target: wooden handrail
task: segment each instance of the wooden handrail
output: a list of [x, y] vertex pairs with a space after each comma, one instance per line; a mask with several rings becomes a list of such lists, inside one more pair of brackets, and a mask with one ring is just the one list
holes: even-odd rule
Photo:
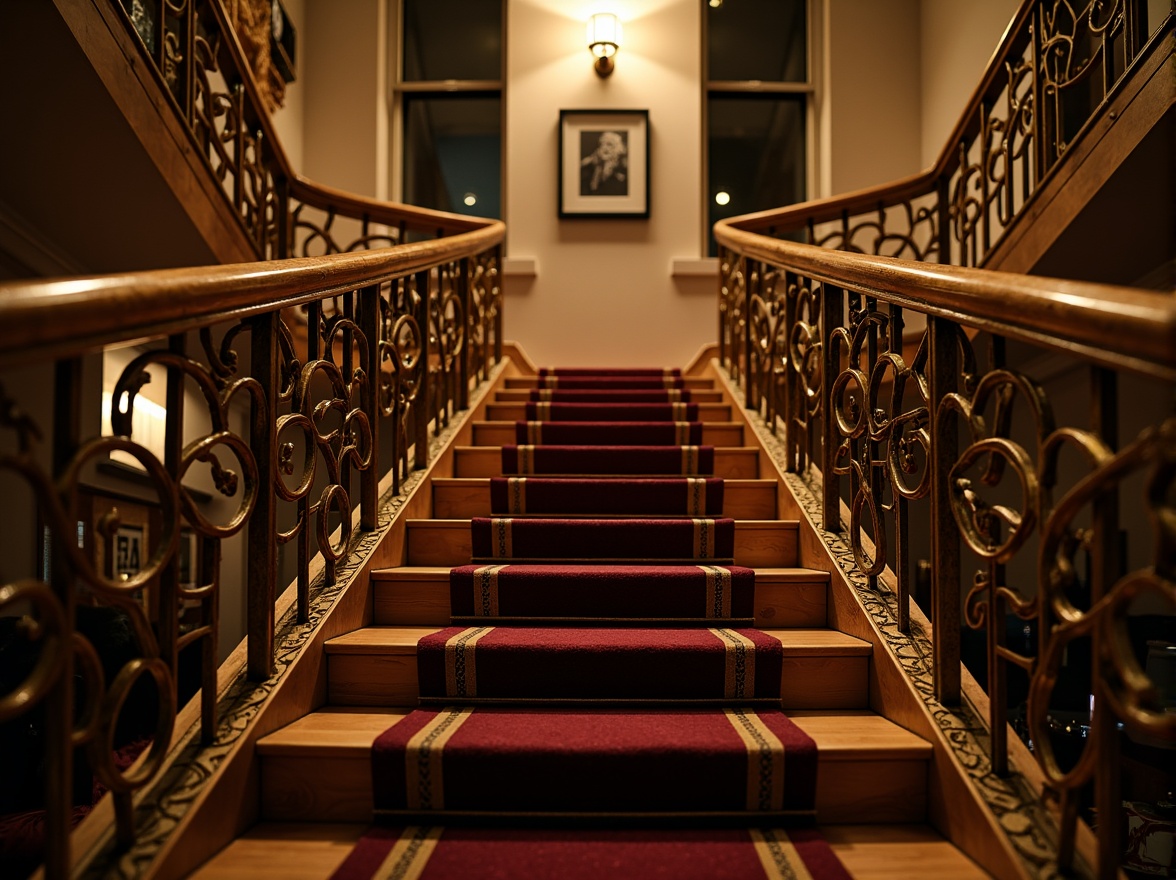
[[[894, 613], [885, 625], [907, 633], [916, 563], [914, 521], [929, 531], [931, 689], [922, 690], [935, 713], [961, 703], [961, 627], [985, 631], [987, 651], [971, 660], [987, 669], [988, 755], [994, 775], [1008, 775], [1027, 751], [1008, 739], [1012, 722], [1034, 747], [1035, 773], [1060, 802], [1053, 857], [1062, 871], [1078, 867], [1080, 805], [1091, 785], [1098, 838], [1087, 854], [1097, 877], [1114, 878], [1124, 849], [1119, 752], [1124, 735], [1176, 749], [1176, 720], [1157, 703], [1156, 690], [1125, 639], [1127, 608], [1144, 593], [1176, 606], [1170, 534], [1176, 479], [1176, 297], [1130, 288], [975, 269], [1019, 241], [1006, 233], [1038, 211], [1033, 202], [1093, 148], [1079, 140], [1115, 125], [1116, 113], [1162, 77], [1173, 51], [1173, 13], [1147, 37], [1141, 0], [1094, 3], [1054, 20], [1057, 3], [1024, 0], [933, 167], [917, 175], [846, 195], [722, 220], [713, 229], [720, 247], [719, 342], [722, 361], [771, 432], [783, 430], [782, 467], [804, 477], [825, 534], [842, 532], [854, 555], [848, 579], [871, 598], [894, 589]], [[1097, 661], [1084, 757], [1073, 771], [1056, 759], [1051, 731], [1051, 699], [1071, 643], [1082, 638]], [[1004, 676], [1014, 666], [1029, 673], [1029, 696], [1020, 719], [1012, 717]], [[1153, 122], [1171, 106], [1170, 76], [1167, 91], [1147, 92]], [[1034, 644], [1007, 644], [1010, 617], [1024, 621]], [[1151, 551], [1151, 565], [1128, 570], [1128, 541]], [[1075, 119], [1060, 95], [1070, 86], [1084, 89]], [[1120, 419], [1120, 393], [1137, 389], [1129, 418]], [[1091, 57], [1064, 52], [1081, 38], [1093, 47]], [[1074, 416], [1084, 390], [1088, 414]], [[1107, 66], [1098, 77], [1089, 75], [1100, 58]], [[1040, 357], [1041, 350], [1073, 357]]]
[[[501, 243], [506, 230], [502, 221], [462, 218], [471, 229], [452, 236], [376, 250], [288, 260], [48, 280], [0, 283], [0, 366], [83, 353], [112, 343], [164, 336], [259, 312], [301, 305], [339, 292], [406, 276], [433, 266], [472, 257]], [[437, 211], [437, 224], [448, 223], [451, 216]], [[388, 216], [399, 207], [377, 202]], [[414, 217], [429, 218], [432, 212], [422, 209], [413, 212]]]
[[1013, 339], [1073, 353], [1105, 366], [1126, 369], [1167, 381], [1176, 381], [1176, 298], [1134, 288], [1078, 282], [848, 253], [776, 239], [739, 229], [739, 218], [714, 224], [716, 241], [746, 258], [788, 268], [815, 280], [874, 296], [880, 300]]

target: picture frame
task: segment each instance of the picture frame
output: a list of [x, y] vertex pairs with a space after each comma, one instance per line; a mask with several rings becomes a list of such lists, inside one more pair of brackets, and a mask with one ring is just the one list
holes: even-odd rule
[[639, 110], [561, 110], [559, 126], [559, 195], [558, 216], [562, 219], [586, 218], [613, 219], [625, 218], [646, 219], [650, 216], [650, 180], [649, 111]]

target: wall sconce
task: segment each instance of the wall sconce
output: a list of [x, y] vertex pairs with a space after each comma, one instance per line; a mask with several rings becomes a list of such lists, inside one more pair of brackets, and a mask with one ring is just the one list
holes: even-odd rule
[[589, 47], [596, 59], [594, 68], [599, 76], [606, 77], [612, 73], [615, 65], [612, 57], [620, 47], [622, 38], [622, 28], [619, 19], [612, 13], [599, 13], [591, 16], [587, 25], [587, 40]]

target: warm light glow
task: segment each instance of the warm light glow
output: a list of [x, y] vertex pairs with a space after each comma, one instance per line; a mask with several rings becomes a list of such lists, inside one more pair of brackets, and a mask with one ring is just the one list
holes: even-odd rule
[[709, 6], [713, 8], [720, 8], [723, 4], [723, 0], [709, 0]]
[[472, 207], [477, 203], [477, 196], [473, 193], [466, 193], [463, 199], [463, 203], [467, 206]]
[[720, 191], [715, 194], [714, 199], [716, 203], [721, 206], [725, 206], [730, 203], [731, 197], [727, 191]]
[[613, 13], [600, 13], [590, 16], [587, 27], [587, 42], [595, 57], [611, 57], [621, 45], [622, 39], [622, 29], [620, 21]]

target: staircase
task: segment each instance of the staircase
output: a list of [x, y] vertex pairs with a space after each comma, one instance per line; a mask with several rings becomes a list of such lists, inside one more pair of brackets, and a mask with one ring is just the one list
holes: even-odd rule
[[[713, 827], [794, 826], [814, 809], [818, 830], [852, 876], [985, 876], [983, 871], [927, 825], [932, 745], [870, 710], [871, 643], [826, 627], [827, 573], [798, 567], [798, 524], [776, 519], [777, 482], [759, 478], [759, 449], [747, 446], [730, 402], [708, 377], [688, 376], [679, 382], [690, 403], [664, 406], [670, 420], [684, 414], [696, 424], [668, 421], [648, 435], [660, 442], [665, 431], [678, 431], [706, 470], [713, 446], [713, 476], [721, 479], [721, 510], [712, 509], [719, 482], [696, 472], [688, 485], [712, 498], [712, 508], [664, 515], [657, 485], [599, 482], [645, 477], [632, 471], [653, 453], [628, 446], [616, 466], [598, 449], [596, 470], [619, 467], [625, 474], [598, 472], [546, 503], [533, 475], [527, 485], [502, 479], [504, 463], [523, 473], [579, 466], [572, 438], [600, 444], [612, 435], [629, 444], [643, 428], [619, 420], [648, 405], [637, 388], [601, 397], [592, 388], [569, 392], [577, 402], [542, 401], [546, 377], [509, 376], [472, 430], [473, 445], [453, 449], [452, 475], [432, 481], [432, 517], [407, 522], [401, 565], [372, 573], [372, 624], [326, 642], [323, 669], [327, 704], [259, 741], [261, 822], [204, 865], [196, 877], [329, 877], [361, 838], [367, 850], [390, 851], [398, 831], [365, 834], [377, 805], [395, 829], [421, 820], [422, 804], [373, 791], [373, 743], [431, 723], [452, 703], [474, 706], [472, 718], [503, 725], [529, 712], [545, 733], [509, 758], [523, 764], [508, 796], [483, 798], [476, 780], [463, 803], [450, 803], [427, 824], [494, 825], [474, 858], [510, 844], [508, 864], [551, 845], [586, 846], [583, 830], [526, 830], [554, 814], [592, 828], [657, 819], [657, 833], [607, 831], [637, 837], [607, 844], [637, 860], [613, 867], [607, 876], [642, 876], [657, 841], [681, 848], [746, 832], [700, 830]], [[807, 804], [776, 802], [757, 815], [710, 796], [684, 810], [641, 783], [626, 786], [625, 772], [656, 775], [660, 754], [644, 754], [631, 771], [611, 768], [605, 755], [572, 755], [555, 777], [527, 771], [529, 753], [559, 747], [595, 725], [615, 731], [622, 750], [660, 741], [671, 752], [682, 737], [723, 717], [724, 711], [746, 714], [815, 746], [816, 782]], [[528, 598], [526, 582], [496, 581], [490, 631], [474, 627], [484, 610], [463, 598], [480, 572], [504, 563], [537, 578], [570, 577], [566, 599], [553, 599], [548, 580]], [[676, 578], [692, 571], [695, 583], [726, 576], [731, 583], [727, 607], [681, 606]], [[467, 638], [476, 638], [478, 685], [454, 701], [453, 652]], [[723, 649], [722, 638], [742, 642], [760, 669], [733, 698], [731, 648]], [[587, 576], [607, 574], [596, 598], [568, 560], [604, 543]], [[705, 757], [677, 777], [722, 789], [724, 771]], [[655, 532], [687, 528], [695, 521], [694, 550], [653, 543]], [[843, 876], [810, 855], [800, 830], [796, 850], [815, 876]], [[504, 552], [486, 539], [509, 517], [513, 550]], [[696, 644], [726, 666], [727, 680], [707, 675], [706, 658], [687, 647]], [[576, 799], [599, 776], [606, 802]], [[447, 768], [445, 796], [452, 799], [466, 781]], [[603, 529], [617, 537], [576, 543], [584, 528]], [[696, 535], [701, 521], [716, 532], [700, 556]], [[382, 760], [394, 770], [405, 767], [403, 743]], [[605, 425], [565, 420], [579, 408], [579, 418], [608, 415]], [[496, 759], [482, 754], [465, 774], [480, 773]], [[633, 719], [645, 733], [640, 743], [627, 741]], [[672, 669], [647, 682], [643, 669]], [[592, 520], [560, 505], [591, 508]], [[602, 490], [618, 506], [600, 510]], [[666, 590], [646, 598], [656, 577]], [[572, 458], [549, 458], [570, 445]], [[679, 449], [675, 461], [696, 460]]]

